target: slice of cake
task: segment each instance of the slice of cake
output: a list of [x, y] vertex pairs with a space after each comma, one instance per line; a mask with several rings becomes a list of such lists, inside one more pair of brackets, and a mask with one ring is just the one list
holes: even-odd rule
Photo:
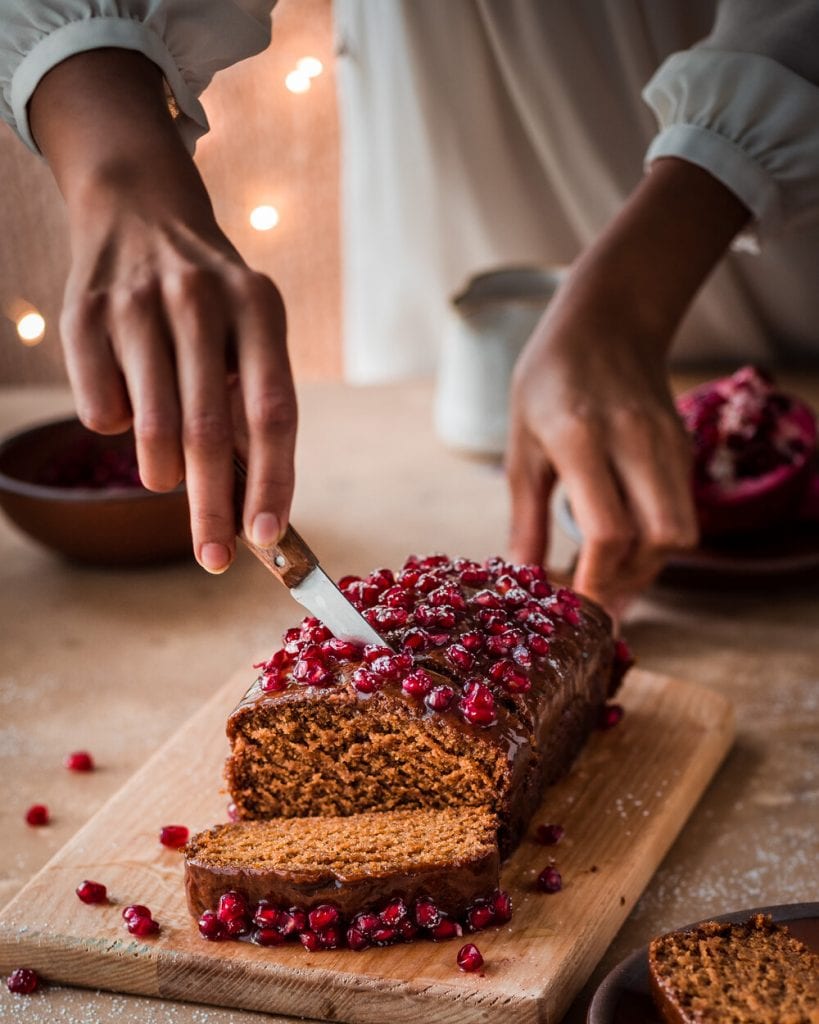
[[511, 907], [507, 896], [498, 890], [499, 860], [494, 817], [485, 809], [464, 807], [441, 810], [408, 810], [335, 817], [308, 817], [232, 823], [216, 826], [193, 837], [186, 848], [186, 890], [190, 912], [199, 918], [203, 934], [210, 938], [249, 937], [262, 944], [275, 945], [290, 937], [320, 948], [393, 944], [423, 933], [435, 938], [444, 938], [510, 919]]
[[513, 566], [496, 557], [483, 564], [440, 556], [408, 559], [400, 573], [379, 569], [364, 579], [348, 577], [339, 586], [382, 635], [389, 647], [361, 647], [335, 638], [313, 618], [286, 632], [283, 647], [261, 666], [260, 676], [227, 722], [232, 751], [226, 767], [227, 782], [241, 819], [349, 815], [370, 811], [488, 807], [498, 820], [502, 855], [514, 846], [541, 800], [544, 786], [566, 773], [628, 665], [621, 646], [614, 643], [609, 617], [600, 607], [568, 589], [550, 585], [541, 566]]
[[770, 916], [759, 914], [740, 924], [705, 923], [693, 929], [674, 932], [653, 940], [649, 948], [649, 967], [652, 996], [665, 1024], [789, 1024], [819, 1024], [819, 959], [803, 943], [791, 936], [786, 927], [772, 923]]

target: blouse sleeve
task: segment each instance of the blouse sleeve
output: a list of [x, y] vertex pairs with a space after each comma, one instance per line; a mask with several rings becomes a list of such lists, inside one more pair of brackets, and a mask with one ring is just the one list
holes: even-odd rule
[[192, 150], [197, 139], [208, 130], [208, 122], [199, 97], [217, 71], [263, 50], [270, 42], [270, 13], [277, 0], [80, 0], [0, 0], [0, 114], [31, 149], [38, 151], [28, 123], [27, 105], [42, 77], [57, 64], [78, 53], [98, 48], [113, 47], [141, 52], [161, 69], [178, 111], [176, 123], [187, 146]]
[[816, 45], [819, 5], [798, 0], [773, 4], [765, 0], [723, 0], [712, 34], [692, 49], [669, 56], [645, 88], [642, 95], [657, 117], [660, 129], [649, 148], [645, 165], [660, 157], [676, 156], [701, 166], [733, 191], [752, 213], [753, 225], [739, 241], [740, 247], [752, 247], [819, 213], [819, 49]]

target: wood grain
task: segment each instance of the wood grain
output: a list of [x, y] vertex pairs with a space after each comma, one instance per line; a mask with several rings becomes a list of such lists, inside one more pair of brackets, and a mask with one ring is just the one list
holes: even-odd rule
[[[52, 980], [77, 985], [361, 1024], [417, 1021], [420, 1014], [433, 1011], [438, 1022], [557, 1022], [615, 935], [729, 749], [733, 735], [733, 710], [725, 697], [691, 684], [635, 669], [621, 695], [627, 713], [618, 728], [594, 735], [569, 776], [547, 792], [537, 820], [563, 823], [567, 836], [551, 850], [525, 840], [504, 868], [503, 883], [512, 893], [516, 911], [510, 925], [481, 933], [477, 939], [487, 964], [482, 975], [461, 975], [454, 964], [458, 941], [440, 944], [421, 942], [385, 950], [307, 954], [301, 947], [265, 949], [239, 943], [209, 944], [201, 939], [185, 908], [181, 856], [158, 845], [157, 834], [163, 824], [184, 823], [195, 830], [225, 818], [226, 797], [219, 793], [225, 717], [250, 681], [246, 672], [222, 688], [31, 881], [0, 915], [0, 971], [25, 963]], [[128, 902], [148, 903], [163, 928], [155, 940], [137, 941], [124, 930], [120, 909]], [[111, 906], [85, 906], [74, 895], [75, 886], [86, 877], [108, 885]], [[564, 891], [551, 896], [535, 892], [532, 881], [553, 856], [564, 878]]]

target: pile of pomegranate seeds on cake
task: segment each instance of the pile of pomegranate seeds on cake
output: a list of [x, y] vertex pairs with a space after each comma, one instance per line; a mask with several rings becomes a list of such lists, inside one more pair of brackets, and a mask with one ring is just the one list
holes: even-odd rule
[[[573, 590], [551, 586], [541, 565], [513, 565], [495, 557], [483, 563], [440, 555], [423, 558], [411, 556], [398, 573], [379, 568], [364, 578], [347, 576], [338, 583], [342, 591], [392, 647], [364, 646], [335, 638], [319, 620], [309, 617], [283, 635], [283, 646], [267, 661], [254, 666], [260, 669], [259, 686], [267, 692], [283, 691], [293, 686], [327, 687], [342, 684], [346, 673], [336, 671], [349, 662], [357, 665], [348, 680], [362, 696], [372, 694], [391, 682], [435, 713], [454, 708], [471, 726], [488, 727], [496, 724], [498, 701], [530, 691], [533, 673], [546, 667], [553, 635], [576, 635], [583, 622], [582, 600]], [[621, 672], [631, 660], [624, 644], [616, 652]]]

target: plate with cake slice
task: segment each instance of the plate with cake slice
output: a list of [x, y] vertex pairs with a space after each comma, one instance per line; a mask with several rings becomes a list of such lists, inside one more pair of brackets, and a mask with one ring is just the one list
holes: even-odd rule
[[[786, 1019], [808, 1024], [819, 1016], [819, 902], [771, 906], [737, 911], [684, 927], [657, 938], [625, 959], [607, 975], [597, 990], [588, 1009], [587, 1024], [679, 1024], [711, 1020], [781, 1021], [786, 1010], [793, 1014]], [[701, 985], [698, 977], [706, 971], [711, 984]], [[749, 977], [764, 977], [764, 983], [747, 984]]]

